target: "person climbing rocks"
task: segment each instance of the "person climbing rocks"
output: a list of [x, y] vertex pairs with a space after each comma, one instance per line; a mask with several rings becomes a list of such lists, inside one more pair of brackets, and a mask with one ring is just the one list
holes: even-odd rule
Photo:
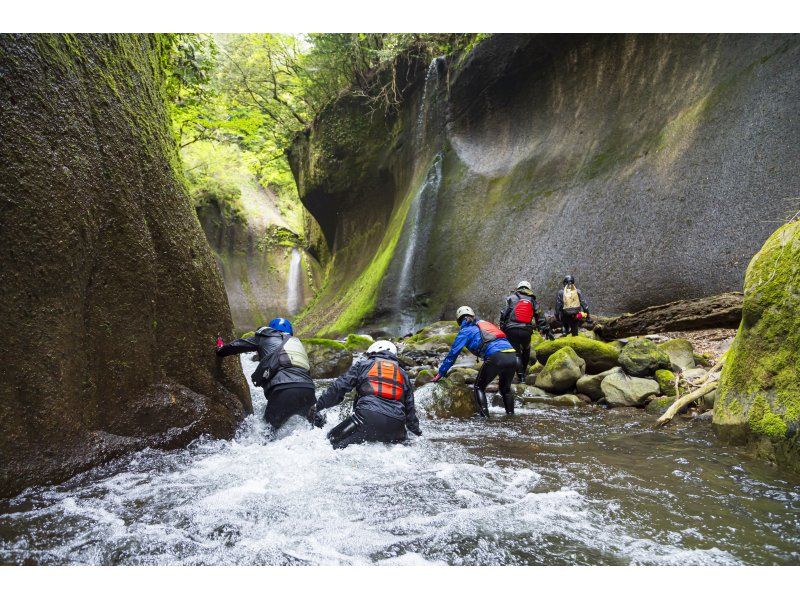
[[309, 419], [317, 417], [321, 411], [342, 403], [347, 392], [356, 389], [356, 396], [352, 415], [341, 422], [328, 433], [328, 438], [335, 449], [344, 448], [350, 445], [373, 441], [391, 443], [399, 443], [406, 440], [406, 429], [418, 436], [422, 435], [415, 409], [413, 389], [407, 374], [398, 362], [396, 345], [383, 339], [372, 344], [365, 353], [365, 357], [355, 363], [322, 394], [308, 414]]
[[259, 364], [251, 376], [252, 383], [263, 390], [267, 403], [264, 416], [267, 422], [277, 431], [292, 415], [306, 416], [315, 402], [315, 386], [310, 374], [310, 366], [308, 357], [301, 340], [294, 336], [291, 322], [283, 318], [275, 318], [269, 322], [268, 326], [259, 328], [252, 337], [238, 339], [228, 344], [218, 344], [216, 351], [219, 358], [249, 352], [258, 352]]
[[556, 313], [561, 321], [564, 335], [570, 334], [577, 337], [580, 324], [589, 320], [589, 308], [580, 289], [576, 287], [573, 276], [567, 275], [563, 280], [564, 287], [558, 293], [556, 301]]
[[528, 281], [520, 281], [515, 291], [505, 299], [505, 306], [501, 310], [499, 319], [500, 329], [505, 333], [508, 340], [517, 353], [518, 362], [517, 375], [520, 382], [524, 381], [530, 359], [531, 341], [534, 325], [547, 339], [552, 339], [553, 335], [543, 315], [539, 311], [538, 304]]
[[514, 398], [510, 387], [517, 369], [517, 359], [516, 352], [506, 337], [505, 333], [492, 323], [484, 320], [477, 319], [473, 310], [468, 306], [461, 306], [456, 313], [456, 320], [461, 328], [432, 382], [437, 382], [445, 377], [464, 347], [484, 361], [473, 388], [478, 412], [482, 417], [488, 418], [489, 414], [485, 389], [499, 375], [499, 387], [506, 413], [510, 415], [514, 414]]

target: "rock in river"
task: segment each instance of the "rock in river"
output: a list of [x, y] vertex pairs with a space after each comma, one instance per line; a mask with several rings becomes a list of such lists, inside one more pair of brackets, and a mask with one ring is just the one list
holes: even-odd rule
[[311, 338], [303, 340], [311, 365], [311, 378], [333, 378], [345, 373], [352, 364], [353, 360], [352, 354], [342, 342], [326, 339]]
[[585, 372], [585, 362], [570, 346], [565, 346], [554, 353], [549, 357], [545, 366], [536, 376], [536, 385], [549, 392], [562, 393], [573, 388], [576, 382]]
[[578, 379], [576, 386], [577, 391], [587, 396], [594, 401], [599, 400], [603, 395], [601, 387], [602, 380], [607, 376], [611, 374], [621, 372], [623, 371], [621, 367], [615, 367], [607, 371], [592, 375], [585, 375]]
[[673, 367], [679, 371], [694, 368], [696, 365], [694, 357], [694, 348], [688, 340], [680, 338], [670, 340], [658, 345], [668, 355]]
[[671, 363], [669, 355], [652, 341], [647, 339], [635, 339], [625, 345], [620, 354], [619, 361], [625, 372], [632, 376], [647, 376], [652, 375], [657, 369], [671, 369]]
[[613, 406], [639, 406], [644, 405], [646, 399], [651, 396], [658, 394], [659, 390], [659, 386], [657, 382], [651, 379], [628, 376], [625, 372], [616, 372], [605, 377], [601, 384], [601, 388], [606, 401]]
[[538, 344], [535, 349], [538, 361], [545, 364], [551, 355], [564, 347], [571, 347], [585, 362], [586, 371], [591, 374], [596, 374], [610, 369], [618, 365], [618, 361], [620, 354], [619, 348], [612, 344], [590, 339], [582, 336], [573, 337], [568, 336], [559, 338], [553, 341], [545, 341]]

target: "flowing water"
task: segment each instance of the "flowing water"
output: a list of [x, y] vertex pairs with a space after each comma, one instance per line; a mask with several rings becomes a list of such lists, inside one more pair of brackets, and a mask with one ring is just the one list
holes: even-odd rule
[[[184, 450], [169, 451], [145, 450], [94, 469], [57, 486], [30, 489], [17, 497], [0, 502], [0, 562], [39, 564], [647, 564], [800, 564], [800, 482], [716, 443], [707, 423], [680, 424], [666, 432], [653, 432], [641, 411], [617, 409], [522, 408], [512, 419], [493, 407], [491, 420], [432, 420], [420, 413], [425, 435], [398, 446], [363, 445], [333, 452], [322, 430], [312, 430], [302, 421], [292, 422], [271, 441], [259, 416], [247, 418], [233, 441], [199, 440]], [[263, 412], [261, 392], [253, 392], [256, 414]], [[326, 429], [337, 423], [340, 414], [332, 410]], [[422, 406], [429, 397], [423, 387], [417, 399]], [[242, 359], [247, 375], [256, 364]]]
[[301, 299], [302, 277], [302, 254], [296, 247], [292, 247], [289, 271], [287, 278], [287, 310], [289, 315], [294, 315], [299, 311]]

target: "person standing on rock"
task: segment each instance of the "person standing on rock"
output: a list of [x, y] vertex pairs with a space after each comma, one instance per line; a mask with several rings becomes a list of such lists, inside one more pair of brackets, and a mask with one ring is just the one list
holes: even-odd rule
[[499, 376], [499, 387], [507, 414], [514, 415], [514, 397], [511, 390], [511, 385], [517, 369], [517, 359], [516, 352], [501, 329], [490, 322], [477, 319], [473, 310], [468, 306], [461, 306], [456, 313], [460, 330], [432, 382], [437, 382], [444, 377], [455, 362], [462, 349], [465, 347], [476, 356], [484, 360], [474, 385], [474, 390], [478, 413], [485, 418], [489, 416], [486, 388], [494, 378]]
[[558, 293], [556, 303], [556, 313], [561, 321], [564, 335], [570, 334], [577, 337], [580, 323], [588, 321], [589, 315], [589, 307], [583, 296], [581, 290], [576, 287], [573, 276], [567, 274], [563, 281], [564, 287]]
[[520, 382], [524, 381], [530, 359], [531, 343], [531, 338], [535, 325], [546, 337], [551, 338], [552, 334], [543, 316], [539, 311], [538, 304], [528, 281], [520, 281], [515, 291], [506, 298], [504, 306], [500, 313], [499, 319], [500, 329], [505, 333], [508, 340], [517, 353], [518, 363], [517, 375]]
[[230, 343], [218, 346], [216, 350], [218, 357], [224, 357], [249, 352], [258, 352], [259, 364], [251, 376], [254, 385], [262, 388], [266, 399], [265, 420], [277, 431], [292, 415], [306, 416], [315, 402], [315, 386], [310, 374], [310, 366], [307, 354], [301, 340], [294, 336], [291, 322], [283, 318], [275, 318], [269, 322], [269, 326], [259, 328], [252, 337], [238, 339]]
[[312, 420], [323, 410], [339, 404], [343, 401], [346, 393], [356, 388], [357, 394], [352, 415], [333, 428], [328, 434], [328, 438], [335, 449], [371, 441], [398, 443], [406, 440], [406, 429], [418, 436], [422, 434], [415, 409], [413, 389], [407, 374], [399, 364], [396, 345], [388, 341], [377, 341], [368, 348], [363, 359], [356, 362], [323, 393], [309, 412], [308, 417]]

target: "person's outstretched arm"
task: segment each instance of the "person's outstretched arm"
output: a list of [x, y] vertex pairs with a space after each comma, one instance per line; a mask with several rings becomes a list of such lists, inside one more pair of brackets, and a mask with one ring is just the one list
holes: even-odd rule
[[442, 377], [444, 377], [455, 362], [462, 349], [466, 346], [469, 334], [466, 328], [462, 328], [455, 339], [448, 354], [443, 361], [438, 371], [437, 380]]
[[348, 371], [335, 380], [331, 386], [324, 392], [316, 402], [316, 406], [317, 412], [340, 404], [344, 400], [345, 394], [354, 388], [358, 381], [358, 373], [361, 366], [361, 362], [357, 362], [350, 366]]
[[252, 340], [254, 337], [244, 338], [237, 339], [216, 349], [216, 352], [218, 356], [222, 357], [249, 352], [255, 352], [258, 348], [258, 344]]

